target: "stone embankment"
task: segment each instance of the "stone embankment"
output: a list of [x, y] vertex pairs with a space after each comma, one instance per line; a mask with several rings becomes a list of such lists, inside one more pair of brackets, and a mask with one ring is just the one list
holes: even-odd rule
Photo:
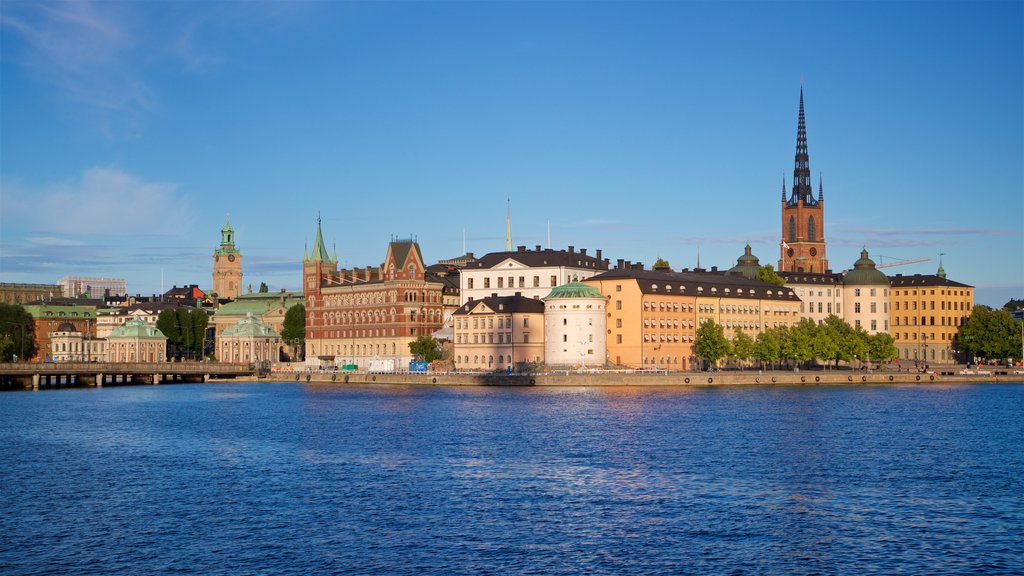
[[407, 373], [379, 374], [331, 372], [277, 372], [261, 380], [306, 382], [312, 384], [462, 386], [693, 386], [768, 385], [842, 386], [853, 385], [983, 383], [1007, 383], [1024, 382], [1024, 371], [1010, 369], [969, 373], [949, 372], [916, 373], [900, 372], [831, 371], [695, 372], [563, 372], [542, 374], [446, 373], [411, 374]]

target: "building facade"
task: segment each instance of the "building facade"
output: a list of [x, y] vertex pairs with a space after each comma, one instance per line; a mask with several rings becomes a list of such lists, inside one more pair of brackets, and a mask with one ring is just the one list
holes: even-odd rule
[[459, 296], [462, 304], [496, 294], [500, 296], [510, 296], [518, 293], [527, 298], [540, 299], [547, 295], [553, 288], [572, 282], [577, 282], [608, 270], [608, 260], [602, 260], [601, 249], [593, 255], [587, 255], [587, 249], [576, 250], [572, 245], [566, 250], [541, 249], [540, 245], [528, 251], [525, 246], [518, 246], [515, 251], [490, 253], [466, 265], [460, 272]]
[[216, 346], [218, 360], [222, 362], [235, 363], [242, 363], [277, 362], [282, 351], [280, 335], [267, 324], [249, 313], [242, 319], [220, 332], [217, 337]]
[[316, 238], [312, 253], [303, 256], [303, 283], [306, 306], [306, 363], [311, 364], [353, 364], [364, 366], [375, 360], [393, 361], [395, 366], [403, 366], [414, 359], [408, 345], [421, 336], [429, 336], [442, 328], [443, 316], [442, 283], [429, 281], [425, 276], [426, 268], [418, 244], [413, 240], [393, 240], [389, 245], [382, 266], [339, 271], [336, 257], [328, 256], [318, 218]]
[[213, 292], [217, 297], [233, 299], [241, 295], [243, 283], [242, 260], [242, 255], [235, 245], [234, 231], [228, 220], [221, 230], [221, 239], [220, 246], [215, 249], [213, 257]]
[[75, 298], [82, 297], [96, 299], [102, 299], [106, 296], [123, 296], [127, 294], [125, 279], [114, 278], [66, 276], [58, 280], [64, 297]]
[[606, 363], [607, 340], [606, 335], [606, 298], [595, 287], [576, 282], [554, 288], [543, 300], [545, 308], [544, 312], [545, 362], [550, 366], [603, 367]]
[[32, 304], [22, 306], [32, 318], [33, 322], [35, 355], [29, 360], [40, 361], [47, 359], [52, 349], [50, 339], [50, 333], [67, 332], [68, 325], [76, 332], [80, 332], [93, 338], [96, 333], [96, 313], [95, 309], [78, 306], [42, 304]]
[[50, 343], [50, 352], [49, 357], [52, 362], [105, 362], [107, 357], [106, 348], [107, 341], [103, 338], [97, 338], [85, 333], [77, 331], [74, 325], [70, 323], [62, 323], [57, 330], [48, 335]]
[[14, 283], [0, 283], [0, 304], [7, 304], [11, 305], [24, 304], [35, 301], [42, 301], [62, 296], [63, 294], [63, 287], [58, 284], [36, 284]]
[[841, 317], [851, 326], [865, 330], [868, 334], [889, 333], [889, 296], [890, 286], [888, 277], [876, 268], [874, 261], [869, 258], [867, 250], [863, 249], [860, 258], [854, 264], [854, 268], [843, 275], [843, 297], [844, 311]]
[[544, 302], [515, 294], [510, 296], [494, 295], [469, 301], [454, 312], [454, 359], [456, 368], [462, 370], [501, 371], [522, 371], [528, 364], [544, 362], [545, 344]]
[[148, 324], [140, 318], [134, 318], [113, 331], [106, 339], [106, 353], [108, 362], [162, 362], [166, 360], [166, 349], [167, 339], [160, 330]]
[[890, 325], [901, 363], [949, 364], [962, 361], [957, 339], [959, 329], [969, 317], [974, 306], [973, 287], [962, 283], [949, 280], [940, 264], [939, 272], [934, 275], [897, 275], [890, 277], [891, 289]]
[[778, 265], [778, 271], [820, 273], [828, 269], [825, 238], [823, 189], [819, 176], [819, 186], [818, 197], [814, 197], [809, 161], [804, 108], [803, 91], [801, 85], [798, 121], [797, 142], [792, 189], [787, 199], [785, 179], [782, 186], [780, 259]]

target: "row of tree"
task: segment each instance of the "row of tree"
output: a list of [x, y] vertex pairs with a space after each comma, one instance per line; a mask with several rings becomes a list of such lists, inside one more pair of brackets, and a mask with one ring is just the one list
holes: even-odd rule
[[755, 361], [759, 362], [761, 367], [785, 364], [798, 367], [817, 359], [837, 365], [841, 362], [869, 361], [882, 362], [897, 358], [897, 351], [892, 336], [882, 333], [871, 335], [860, 328], [854, 328], [837, 316], [831, 315], [820, 325], [806, 317], [793, 327], [784, 326], [766, 329], [754, 338], [737, 328], [731, 340], [725, 336], [724, 328], [713, 321], [704, 322], [697, 330], [695, 338], [695, 353], [714, 367], [724, 359], [730, 359], [739, 366]]
[[0, 361], [8, 362], [17, 357], [21, 359], [31, 358], [35, 353], [34, 325], [32, 318], [21, 305], [0, 304]]
[[[1014, 319], [1010, 311], [1006, 309], [995, 310], [983, 305], [976, 305], [968, 318], [959, 329], [957, 340], [959, 348], [970, 359], [980, 359], [988, 361], [1006, 360], [1012, 358], [1021, 359], [1024, 354], [1022, 347], [1022, 331], [1024, 324]], [[1007, 306], [1015, 302], [1011, 300]]]
[[168, 357], [203, 358], [206, 343], [206, 331], [209, 321], [209, 316], [205, 310], [197, 308], [177, 307], [162, 310], [157, 319], [156, 327], [168, 338]]

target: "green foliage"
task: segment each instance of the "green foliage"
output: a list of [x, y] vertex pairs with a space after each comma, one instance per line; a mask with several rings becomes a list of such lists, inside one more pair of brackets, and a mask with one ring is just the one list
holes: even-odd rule
[[281, 335], [283, 340], [287, 342], [304, 342], [305, 337], [306, 317], [306, 309], [304, 304], [298, 304], [288, 309], [285, 315], [283, 323], [283, 327]]
[[159, 313], [156, 324], [156, 328], [167, 337], [169, 344], [181, 341], [181, 329], [175, 309], [171, 308], [166, 308]]
[[834, 326], [823, 323], [814, 327], [814, 336], [811, 345], [812, 354], [814, 358], [825, 360], [830, 360], [834, 359], [839, 355], [841, 334]]
[[267, 284], [265, 282], [261, 282], [258, 291], [260, 293], [267, 293], [269, 292], [269, 288]]
[[971, 356], [989, 360], [998, 360], [1012, 357], [1017, 359], [1021, 353], [1021, 324], [1013, 319], [1010, 313], [1006, 310], [993, 311], [987, 307], [978, 305], [974, 307], [970, 316], [960, 328], [958, 334], [959, 348]]
[[730, 342], [725, 338], [723, 328], [712, 320], [708, 320], [700, 325], [696, 331], [694, 348], [696, 354], [714, 365], [721, 359], [727, 356], [730, 350]]
[[426, 362], [432, 362], [441, 358], [442, 354], [439, 348], [439, 344], [437, 340], [431, 336], [420, 336], [414, 341], [409, 343], [410, 352], [421, 361]]
[[180, 354], [189, 357], [201, 357], [205, 341], [205, 333], [210, 319], [204, 310], [197, 308], [178, 307], [164, 309], [159, 314], [156, 326], [168, 339], [168, 344], [178, 349]]
[[748, 360], [754, 356], [754, 351], [755, 343], [753, 338], [737, 327], [731, 343], [730, 356], [739, 360], [744, 361]]
[[35, 353], [34, 330], [34, 322], [26, 310], [21, 305], [0, 304], [0, 338], [10, 343], [0, 347], [0, 361], [9, 362], [17, 355], [20, 361], [33, 357]]
[[672, 271], [672, 270], [668, 261], [660, 257], [658, 257], [653, 266], [652, 269], [662, 271]]
[[760, 281], [782, 286], [785, 284], [785, 280], [775, 272], [774, 268], [771, 264], [761, 265], [755, 278]]
[[816, 326], [813, 321], [807, 318], [803, 318], [799, 323], [788, 331], [788, 336], [783, 343], [783, 353], [784, 357], [791, 359], [797, 364], [802, 364], [811, 360], [815, 357], [813, 352], [812, 343], [815, 336]]
[[753, 353], [754, 357], [762, 363], [762, 366], [767, 363], [774, 363], [782, 358], [782, 337], [779, 329], [771, 328], [759, 333], [755, 341]]
[[890, 335], [885, 333], [880, 332], [873, 335], [868, 336], [867, 347], [867, 357], [874, 362], [881, 362], [893, 359], [898, 358], [898, 351], [896, 347], [894, 338]]
[[1011, 299], [1003, 306], [1003, 309], [1011, 312], [1020, 309], [1024, 308], [1024, 299]]

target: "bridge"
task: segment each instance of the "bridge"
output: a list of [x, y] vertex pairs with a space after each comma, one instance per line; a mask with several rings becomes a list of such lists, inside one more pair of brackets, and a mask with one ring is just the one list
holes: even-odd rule
[[212, 362], [103, 363], [79, 362], [45, 363], [20, 362], [0, 364], [0, 389], [33, 389], [57, 387], [119, 385], [134, 384], [154, 384], [184, 382], [204, 382], [213, 379], [229, 379], [262, 375], [263, 371], [258, 366], [250, 364], [235, 364]]

